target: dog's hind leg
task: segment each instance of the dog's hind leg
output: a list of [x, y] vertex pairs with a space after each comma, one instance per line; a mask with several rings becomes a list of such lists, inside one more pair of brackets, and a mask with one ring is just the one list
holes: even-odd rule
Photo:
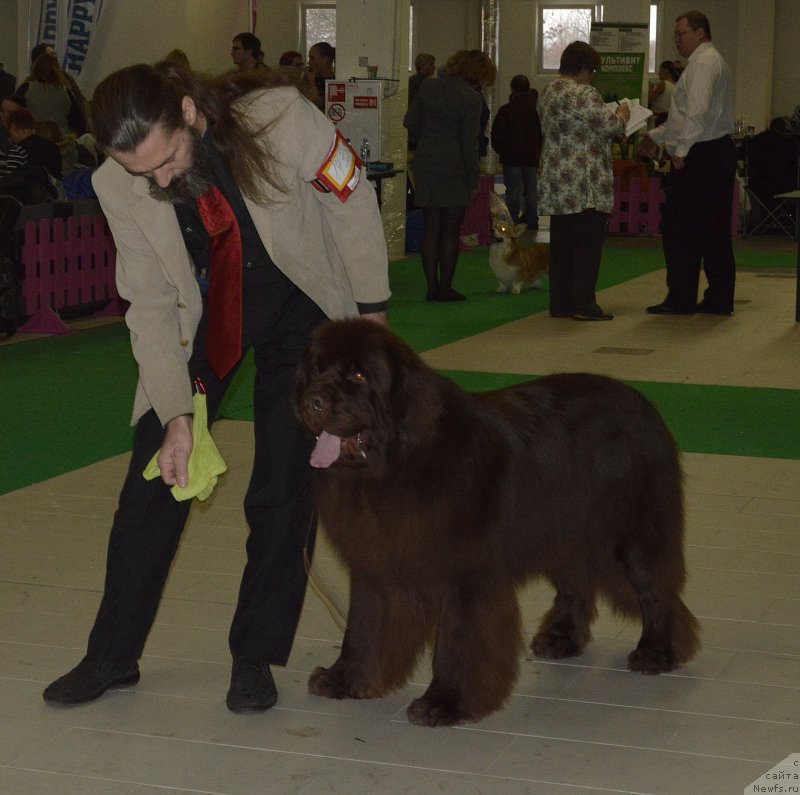
[[490, 590], [475, 587], [475, 581], [445, 595], [439, 619], [433, 661], [433, 678], [424, 695], [412, 702], [407, 711], [408, 720], [415, 724], [429, 726], [454, 725], [476, 721], [500, 708], [510, 694], [517, 676], [522, 646], [520, 612], [515, 590], [512, 584], [501, 584]]
[[581, 588], [577, 584], [560, 581], [554, 583], [556, 590], [554, 604], [542, 619], [537, 633], [532, 640], [531, 649], [537, 656], [547, 659], [560, 659], [581, 654], [586, 645], [591, 639], [590, 627], [597, 615], [595, 593], [585, 586]]
[[623, 558], [629, 578], [638, 598], [642, 621], [642, 634], [637, 647], [628, 657], [629, 670], [652, 674], [662, 673], [676, 669], [692, 658], [699, 647], [698, 622], [680, 598], [684, 577], [684, 567], [682, 549], [677, 540], [673, 548], [652, 550], [635, 547], [626, 551]]
[[339, 659], [329, 668], [318, 667], [310, 675], [308, 687], [312, 694], [335, 699], [380, 697], [404, 685], [413, 671], [430, 635], [431, 612], [429, 607], [405, 593], [389, 589], [379, 591], [363, 584], [355, 576], [351, 583], [350, 604], [347, 626]]

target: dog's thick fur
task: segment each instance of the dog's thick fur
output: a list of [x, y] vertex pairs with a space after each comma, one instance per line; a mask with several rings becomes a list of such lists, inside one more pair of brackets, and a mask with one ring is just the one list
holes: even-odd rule
[[433, 678], [426, 692], [407, 709], [410, 722], [432, 726], [476, 721], [501, 707], [515, 683], [523, 644], [516, 588], [535, 575], [547, 576], [558, 592], [530, 645], [539, 657], [557, 659], [580, 654], [589, 640], [597, 596], [606, 597], [618, 613], [642, 619], [643, 635], [628, 658], [629, 669], [654, 674], [673, 670], [691, 658], [698, 647], [697, 622], [679, 597], [684, 583], [682, 476], [674, 440], [653, 406], [642, 395], [617, 380], [586, 374], [558, 374], [495, 392], [471, 395], [433, 371], [390, 330], [366, 320], [328, 322], [318, 329], [297, 375], [294, 410], [309, 432], [321, 437], [311, 461], [317, 466], [315, 498], [322, 524], [350, 572], [351, 586], [348, 622], [339, 659], [329, 668], [316, 668], [308, 681], [311, 693], [331, 698], [378, 698], [405, 684], [427, 644], [433, 644]]
[[519, 294], [526, 288], [538, 286], [549, 268], [550, 244], [536, 243], [528, 247], [519, 243], [519, 238], [527, 229], [526, 224], [514, 224], [509, 220], [497, 219], [494, 224], [495, 235], [500, 240], [491, 245], [489, 255], [491, 268], [499, 282], [496, 292]]

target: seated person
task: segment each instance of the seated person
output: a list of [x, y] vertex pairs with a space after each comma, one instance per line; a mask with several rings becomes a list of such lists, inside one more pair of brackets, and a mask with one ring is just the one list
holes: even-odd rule
[[9, 114], [14, 111], [25, 107], [16, 101], [12, 96], [4, 96], [0, 102], [0, 168], [5, 162], [12, 142], [8, 134], [7, 121]]
[[58, 180], [62, 179], [62, 158], [58, 145], [36, 133], [36, 121], [30, 112], [24, 108], [9, 113], [6, 123], [11, 144], [7, 160], [2, 169], [0, 175], [7, 175], [19, 169], [44, 168], [53, 179]]

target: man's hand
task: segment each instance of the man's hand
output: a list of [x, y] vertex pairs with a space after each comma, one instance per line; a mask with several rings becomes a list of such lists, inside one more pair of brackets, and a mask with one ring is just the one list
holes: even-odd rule
[[671, 156], [672, 166], [677, 170], [682, 170], [685, 166], [685, 158], [681, 156], [673, 155]]
[[626, 125], [629, 122], [631, 113], [628, 104], [623, 102], [624, 103], [620, 103], [615, 112], [617, 116], [623, 119]]
[[640, 142], [638, 147], [637, 154], [638, 159], [645, 160], [652, 158], [657, 154], [659, 147], [646, 133], [643, 133], [640, 138]]
[[177, 485], [183, 487], [187, 486], [189, 481], [188, 468], [188, 462], [192, 447], [192, 415], [181, 415], [169, 421], [166, 426], [165, 433], [160, 452], [157, 460], [163, 482], [169, 486]]

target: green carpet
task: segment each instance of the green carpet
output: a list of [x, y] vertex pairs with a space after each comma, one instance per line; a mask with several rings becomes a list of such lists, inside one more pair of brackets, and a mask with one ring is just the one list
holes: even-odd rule
[[[116, 324], [74, 334], [0, 347], [0, 371], [4, 388], [0, 416], [0, 495], [129, 450], [132, 432], [128, 425], [136, 376], [126, 326]], [[684, 451], [800, 459], [800, 421], [795, 390], [652, 383], [635, 383], [659, 408]], [[390, 310], [392, 328], [420, 352], [494, 328], [547, 308], [547, 288], [527, 292], [515, 300], [494, 293], [496, 283], [487, 265], [485, 248], [461, 256], [455, 287], [469, 294], [468, 302], [457, 304], [426, 304], [419, 259], [414, 257], [391, 264], [392, 295]], [[599, 284], [601, 289], [664, 267], [660, 252], [651, 248], [639, 248], [611, 238], [606, 246]], [[242, 367], [223, 405], [222, 416], [242, 420], [252, 420], [253, 363], [250, 356]], [[499, 374], [454, 372], [448, 374], [464, 388], [475, 391], [498, 388], [526, 378]], [[737, 256], [740, 267], [794, 268], [794, 255], [761, 253]]]

